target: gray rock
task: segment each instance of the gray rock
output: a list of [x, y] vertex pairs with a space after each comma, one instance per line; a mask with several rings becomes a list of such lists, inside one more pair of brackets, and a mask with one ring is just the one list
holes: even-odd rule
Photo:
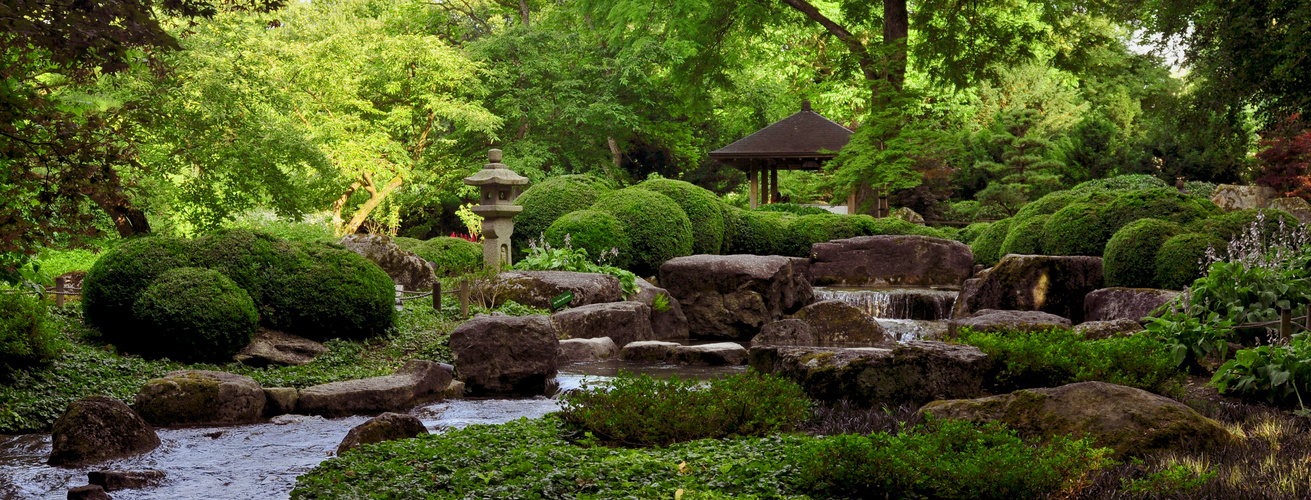
[[748, 340], [760, 332], [761, 327], [794, 312], [813, 301], [813, 289], [805, 276], [808, 260], [777, 256], [733, 255], [696, 255], [672, 259], [661, 265], [659, 281], [680, 304], [693, 335], [723, 339]]
[[964, 318], [981, 309], [1040, 311], [1068, 318], [1077, 323], [1083, 321], [1085, 296], [1092, 291], [1103, 287], [1102, 259], [1098, 257], [1069, 256], [1021, 255], [1012, 254], [1003, 257], [997, 265], [966, 282], [956, 301], [952, 318]]
[[977, 347], [928, 341], [911, 341], [892, 348], [839, 348], [772, 346], [753, 346], [749, 352], [749, 363], [753, 371], [787, 377], [801, 385], [812, 398], [827, 401], [837, 401], [845, 398], [863, 405], [880, 405], [919, 404], [937, 399], [975, 397], [982, 394], [982, 383], [988, 368], [987, 356]]
[[627, 361], [650, 362], [662, 362], [668, 359], [676, 348], [680, 347], [680, 344], [662, 341], [641, 341], [630, 343], [622, 348], [620, 352], [620, 358]]
[[91, 464], [148, 452], [159, 446], [161, 442], [156, 433], [143, 418], [121, 401], [105, 396], [90, 396], [71, 403], [63, 415], [56, 420], [52, 428], [52, 450], [47, 464], [59, 466], [73, 466]]
[[265, 417], [271, 417], [292, 413], [296, 411], [299, 392], [296, 388], [280, 387], [277, 388], [264, 388], [265, 398], [266, 402], [265, 409]]
[[1054, 329], [1069, 329], [1071, 325], [1071, 320], [1051, 314], [1037, 311], [1022, 311], [985, 309], [978, 311], [966, 318], [950, 320], [948, 330], [949, 337], [957, 337], [961, 328], [969, 327], [975, 331], [984, 332], [1020, 331], [1029, 332], [1042, 331]]
[[784, 319], [765, 325], [759, 334], [751, 340], [752, 346], [761, 345], [805, 346], [816, 344], [815, 336], [809, 324], [805, 321], [797, 319]]
[[809, 280], [816, 285], [881, 286], [960, 286], [973, 272], [973, 255], [968, 245], [956, 241], [922, 236], [883, 235], [848, 238], [813, 244], [811, 252], [812, 258], [809, 268]]
[[1297, 219], [1302, 224], [1311, 224], [1311, 203], [1304, 199], [1299, 197], [1286, 197], [1276, 199], [1271, 201], [1268, 208], [1280, 210], [1287, 212]]
[[1181, 292], [1169, 290], [1142, 288], [1111, 287], [1094, 290], [1086, 295], [1084, 301], [1084, 321], [1100, 321], [1120, 319], [1127, 319], [1138, 321], [1151, 316], [1154, 311], [1179, 296]]
[[445, 399], [463, 399], [465, 391], [465, 386], [464, 382], [457, 380], [452, 380], [444, 392], [443, 397]]
[[410, 360], [393, 375], [335, 382], [310, 387], [300, 390], [296, 408], [299, 413], [332, 417], [362, 414], [375, 414], [390, 411], [406, 411], [417, 405], [440, 399], [453, 377], [452, 366], [425, 360]]
[[[641, 278], [637, 278], [635, 282], [637, 293], [628, 299], [640, 302], [652, 308], [651, 322], [654, 340], [672, 340], [687, 339], [689, 335], [689, 328], [687, 319], [679, 302], [663, 288], [658, 287]], [[666, 309], [662, 311], [656, 310], [656, 296], [664, 296], [668, 303]]]
[[69, 489], [66, 498], [69, 500], [113, 500], [100, 485], [88, 485], [85, 486]]
[[572, 292], [575, 296], [568, 306], [575, 307], [600, 303], [623, 301], [623, 292], [619, 279], [613, 276], [595, 273], [584, 273], [560, 271], [511, 271], [500, 273], [497, 278], [494, 302], [499, 305], [507, 300], [512, 300], [521, 304], [544, 309], [551, 309], [551, 300], [566, 292]]
[[234, 360], [250, 366], [262, 367], [272, 365], [282, 365], [286, 366], [307, 364], [316, 357], [327, 352], [328, 348], [321, 343], [301, 337], [278, 331], [261, 329], [250, 343], [234, 356]]
[[1097, 340], [1106, 339], [1114, 337], [1127, 337], [1144, 330], [1143, 326], [1138, 321], [1127, 319], [1115, 319], [1117, 320], [1099, 321], [1088, 321], [1074, 326], [1073, 330], [1078, 333], [1082, 334], [1087, 340]]
[[564, 339], [559, 342], [558, 364], [606, 360], [616, 357], [620, 348], [608, 336], [599, 338], [573, 339]]
[[397, 285], [401, 285], [407, 290], [416, 290], [421, 291], [430, 290], [436, 279], [433, 269], [427, 261], [412, 252], [403, 249], [385, 235], [366, 235], [352, 234], [344, 237], [339, 241], [341, 245], [379, 265]]
[[134, 406], [141, 416], [155, 426], [200, 425], [218, 426], [247, 424], [262, 421], [267, 397], [257, 381], [249, 377], [225, 372], [202, 370], [185, 370], [167, 373], [163, 378], [148, 381], [136, 395]]
[[351, 429], [340, 444], [336, 452], [339, 456], [350, 450], [365, 444], [370, 444], [401, 439], [411, 438], [429, 433], [423, 423], [416, 417], [406, 414], [388, 412], [377, 416]]
[[452, 333], [449, 341], [461, 377], [469, 394], [477, 396], [497, 394], [530, 395], [545, 395], [553, 384], [557, 372], [558, 334], [549, 317], [540, 315], [516, 317], [500, 315], [488, 315], [473, 318], [458, 326]]
[[715, 343], [690, 346], [686, 345], [679, 345], [672, 350], [667, 359], [670, 363], [688, 365], [730, 366], [746, 364], [748, 352], [742, 345], [732, 342]]
[[901, 207], [891, 213], [887, 216], [900, 219], [913, 224], [924, 225], [925, 221], [923, 217], [912, 209], [908, 207]]
[[1089, 434], [1094, 440], [1094, 445], [1113, 448], [1117, 459], [1179, 449], [1185, 445], [1200, 445], [1210, 447], [1230, 442], [1235, 438], [1220, 424], [1202, 416], [1182, 403], [1135, 388], [1100, 382], [1082, 382], [1058, 387], [1022, 390], [1013, 393], [977, 399], [934, 401], [921, 408], [918, 414], [931, 414], [938, 418], [957, 419], [977, 422], [1000, 421], [1027, 437], [1045, 438], [1055, 436]]
[[125, 471], [121, 470], [93, 471], [88, 473], [88, 482], [92, 485], [97, 485], [109, 492], [126, 489], [139, 489], [156, 486], [165, 479], [165, 475], [163, 471], [151, 469]]
[[653, 332], [651, 322], [651, 308], [640, 302], [628, 301], [592, 304], [564, 310], [551, 315], [551, 321], [561, 339], [588, 339], [608, 337], [617, 345], [622, 346], [634, 341], [653, 340]]
[[860, 344], [883, 346], [894, 344], [896, 340], [889, 335], [875, 319], [865, 314], [861, 309], [838, 300], [826, 300], [807, 305], [793, 316], [808, 323], [816, 341], [821, 343]]
[[1267, 208], [1272, 200], [1277, 198], [1278, 194], [1274, 189], [1263, 186], [1244, 186], [1225, 184], [1219, 184], [1209, 199], [1223, 210], [1230, 211], [1259, 208]]

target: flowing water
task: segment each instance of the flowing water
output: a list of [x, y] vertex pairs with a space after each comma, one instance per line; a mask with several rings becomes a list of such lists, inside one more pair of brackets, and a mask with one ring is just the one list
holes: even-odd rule
[[946, 322], [950, 317], [958, 292], [954, 290], [923, 288], [863, 288], [817, 287], [815, 291], [816, 300], [838, 300], [856, 307], [877, 320], [884, 328], [899, 341], [940, 338], [946, 331]]

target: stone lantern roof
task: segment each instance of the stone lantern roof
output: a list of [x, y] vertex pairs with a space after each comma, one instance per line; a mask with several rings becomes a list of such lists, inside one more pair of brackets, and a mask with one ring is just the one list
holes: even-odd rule
[[496, 185], [527, 185], [530, 180], [508, 169], [507, 165], [500, 163], [502, 159], [502, 151], [498, 149], [491, 149], [488, 154], [489, 162], [480, 170], [471, 176], [463, 179], [464, 183], [473, 186]]

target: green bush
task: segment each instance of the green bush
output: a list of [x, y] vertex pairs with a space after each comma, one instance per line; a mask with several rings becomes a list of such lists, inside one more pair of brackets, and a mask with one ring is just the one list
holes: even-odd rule
[[970, 244], [975, 263], [988, 267], [995, 265], [1003, 255], [999, 252], [1011, 226], [1015, 222], [1011, 217], [991, 224], [972, 240]]
[[302, 246], [305, 257], [289, 277], [285, 291], [269, 299], [276, 316], [268, 321], [280, 330], [316, 340], [338, 338], [357, 339], [384, 333], [394, 322], [394, 284], [385, 272], [375, 264], [361, 256], [338, 245], [322, 243], [309, 243]]
[[975, 222], [961, 229], [957, 234], [957, 240], [966, 244], [970, 244], [974, 241], [985, 231], [990, 227], [992, 223], [984, 222]]
[[523, 211], [514, 217], [515, 231], [512, 237], [512, 247], [527, 252], [529, 240], [539, 239], [545, 231], [557, 218], [571, 212], [588, 208], [602, 195], [615, 189], [611, 181], [588, 175], [562, 175], [531, 186], [516, 198], [514, 204], [524, 207]]
[[828, 213], [801, 216], [788, 220], [784, 233], [780, 254], [797, 257], [810, 257], [812, 244], [865, 235], [873, 219], [867, 216], [853, 216]]
[[1074, 496], [1089, 473], [1111, 464], [1109, 449], [1092, 447], [1091, 438], [1075, 439], [1059, 435], [1040, 445], [1027, 442], [1001, 424], [994, 422], [980, 425], [964, 421], [932, 419], [898, 434], [876, 433], [867, 436], [845, 434], [807, 441], [790, 459], [796, 469], [799, 486], [820, 498], [874, 498], [993, 499], [1002, 500], [1064, 498]]
[[1211, 197], [1218, 186], [1214, 183], [1203, 181], [1186, 181], [1184, 188], [1187, 193], [1196, 196], [1209, 199]]
[[948, 226], [942, 226], [933, 228], [941, 234], [943, 238], [959, 241], [960, 234], [963, 228]]
[[1163, 244], [1157, 255], [1156, 266], [1156, 285], [1162, 288], [1179, 290], [1189, 285], [1203, 274], [1201, 262], [1208, 248], [1223, 249], [1227, 242], [1213, 235], [1198, 233], [1184, 233], [1173, 236]]
[[1042, 247], [1049, 255], [1069, 255], [1102, 256], [1109, 234], [1097, 206], [1089, 203], [1073, 203], [1051, 215], [1044, 228]]
[[174, 269], [164, 273], [145, 290], [135, 303], [134, 310], [140, 329], [128, 344], [119, 346], [131, 352], [154, 358], [164, 357], [185, 362], [227, 362], [238, 351], [250, 342], [259, 320], [251, 296], [225, 275], [215, 270], [188, 267]]
[[1154, 338], [1142, 335], [1094, 340], [1086, 340], [1081, 333], [1062, 329], [1031, 332], [1015, 331], [993, 332], [977, 332], [967, 328], [959, 332], [959, 342], [976, 346], [986, 354], [991, 365], [991, 374], [984, 380], [992, 380], [994, 392], [1007, 392], [1027, 388], [1050, 387], [1085, 381], [1100, 381], [1134, 387], [1161, 394], [1176, 394], [1180, 389], [1184, 374], [1172, 358], [1170, 346]]
[[286, 285], [291, 275], [304, 257], [296, 244], [264, 232], [245, 229], [224, 229], [203, 236], [193, 241], [191, 245], [194, 265], [218, 271], [235, 282], [237, 286], [246, 291], [254, 302], [259, 313], [264, 316], [276, 314], [270, 308], [270, 296], [286, 292]]
[[605, 442], [628, 446], [662, 446], [700, 439], [734, 436], [759, 436], [792, 430], [809, 416], [809, 402], [800, 386], [789, 380], [768, 375], [737, 374], [704, 382], [675, 376], [667, 379], [622, 373], [606, 385], [588, 386], [566, 393], [562, 398], [561, 420]]
[[725, 205], [710, 191], [684, 181], [669, 179], [652, 179], [637, 185], [636, 188], [650, 190], [667, 196], [682, 208], [691, 222], [693, 238], [693, 254], [720, 254], [723, 250]]
[[192, 266], [191, 248], [185, 240], [163, 236], [147, 236], [128, 240], [103, 255], [91, 268], [82, 283], [82, 305], [87, 323], [98, 328], [107, 342], [118, 344], [136, 333], [132, 312], [133, 305], [142, 292], [160, 275], [171, 269]]
[[670, 197], [651, 191], [631, 187], [607, 194], [598, 200], [593, 209], [609, 213], [620, 221], [631, 245], [631, 270], [642, 275], [651, 275], [657, 270], [660, 264], [669, 259], [693, 254], [693, 233], [690, 221], [684, 211]]
[[727, 254], [778, 255], [782, 253], [786, 229], [796, 217], [785, 213], [765, 211], [730, 209], [728, 219], [730, 224]]
[[767, 204], [758, 206], [755, 210], [762, 211], [786, 213], [799, 216], [823, 214], [832, 213], [827, 210], [819, 207], [805, 206], [793, 203], [775, 203], [773, 204]]
[[866, 235], [913, 235], [943, 238], [944, 236], [941, 232], [933, 228], [908, 222], [894, 217], [875, 218], [865, 215], [847, 216], [854, 217], [863, 227]]
[[1108, 178], [1087, 181], [1075, 186], [1071, 191], [1081, 193], [1098, 190], [1123, 191], [1145, 190], [1170, 187], [1166, 182], [1148, 174], [1127, 174]]
[[1150, 218], [1165, 220], [1182, 225], [1201, 219], [1221, 214], [1221, 210], [1215, 204], [1204, 198], [1183, 194], [1172, 188], [1159, 188], [1146, 190], [1121, 192], [1108, 203], [1101, 207], [1100, 214], [1106, 227], [1105, 234], [1110, 235], [1129, 223], [1139, 219]]
[[404, 250], [412, 251], [424, 241], [420, 239], [407, 237], [395, 237], [391, 239], [397, 246]]
[[1294, 335], [1287, 345], [1264, 345], [1253, 348], [1238, 350], [1235, 355], [1218, 369], [1211, 382], [1222, 393], [1261, 399], [1273, 403], [1299, 408], [1300, 413], [1307, 413], [1307, 395], [1311, 393], [1311, 333], [1301, 332]]
[[483, 245], [460, 238], [444, 236], [422, 241], [410, 250], [417, 255], [433, 264], [434, 272], [439, 276], [453, 276], [472, 272], [480, 268], [484, 262]]
[[46, 362], [54, 358], [64, 343], [61, 335], [47, 320], [47, 303], [38, 296], [0, 289], [0, 374], [16, 368]]
[[614, 276], [619, 279], [625, 297], [632, 297], [636, 292], [636, 276], [630, 271], [611, 265], [598, 263], [601, 259], [593, 256], [584, 249], [571, 247], [567, 245], [559, 246], [540, 245], [530, 248], [530, 254], [514, 263], [513, 268], [517, 270], [538, 271], [561, 271], [606, 274]]
[[[589, 257], [593, 259], [604, 258], [608, 264], [621, 268], [628, 268], [631, 264], [632, 247], [621, 222], [611, 214], [595, 210], [582, 210], [569, 213], [556, 220], [547, 230], [545, 234], [547, 243], [555, 247], [565, 247], [565, 235], [569, 236], [569, 246], [575, 249], [586, 250]], [[617, 255], [612, 256], [612, 250], [617, 251]]]
[[1025, 205], [1016, 213], [1015, 218], [1020, 219], [1044, 215], [1049, 215], [1053, 214], [1072, 203], [1084, 201], [1086, 197], [1084, 193], [1077, 193], [1070, 191], [1057, 191], [1048, 194], [1036, 200]]
[[999, 255], [1016, 254], [1043, 254], [1041, 243], [1045, 226], [1050, 216], [1046, 215], [1038, 215], [1027, 218], [1016, 217], [999, 250]]
[[957, 202], [950, 203], [942, 216], [942, 220], [962, 222], [976, 222], [990, 220], [998, 220], [1006, 217], [1006, 213], [1002, 211], [1000, 207], [996, 205], [983, 205], [974, 200], [966, 200]]
[[1285, 211], [1273, 209], [1243, 209], [1194, 221], [1188, 225], [1188, 232], [1193, 232], [1213, 235], [1224, 240], [1230, 240], [1253, 227], [1258, 218], [1264, 218], [1264, 224], [1261, 230], [1264, 235], [1270, 235], [1276, 233], [1279, 229], [1281, 219], [1286, 226], [1293, 227], [1300, 225], [1300, 221]]
[[1168, 239], [1181, 231], [1180, 226], [1172, 222], [1155, 219], [1140, 219], [1129, 224], [1115, 233], [1105, 247], [1103, 265], [1104, 278], [1107, 286], [1119, 287], [1151, 288], [1157, 286], [1156, 277], [1157, 256], [1161, 248]]

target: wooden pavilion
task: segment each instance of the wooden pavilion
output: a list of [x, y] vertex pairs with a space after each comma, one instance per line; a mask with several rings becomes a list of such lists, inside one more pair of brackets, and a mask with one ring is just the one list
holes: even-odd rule
[[853, 132], [845, 127], [811, 110], [810, 101], [803, 101], [802, 110], [774, 123], [722, 148], [709, 153], [711, 158], [730, 165], [746, 172], [750, 183], [750, 208], [759, 207], [762, 184], [767, 197], [766, 204], [780, 201], [778, 186], [778, 170], [819, 170], [825, 162], [837, 156], [837, 152], [848, 143]]

